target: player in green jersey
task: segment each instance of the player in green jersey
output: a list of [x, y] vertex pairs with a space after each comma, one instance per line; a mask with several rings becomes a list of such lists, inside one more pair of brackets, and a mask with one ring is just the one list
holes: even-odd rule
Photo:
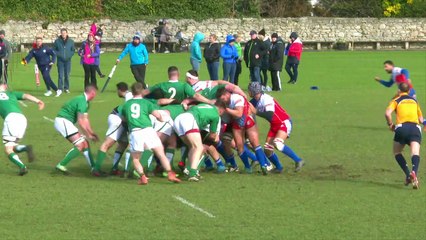
[[219, 140], [220, 124], [220, 115], [222, 115], [226, 108], [225, 104], [221, 101], [216, 101], [215, 106], [207, 104], [201, 104], [192, 107], [186, 112], [179, 115], [174, 122], [174, 127], [175, 131], [189, 149], [188, 155], [189, 161], [189, 181], [199, 181], [198, 174], [198, 166], [204, 151], [203, 141], [200, 132], [202, 130], [207, 130], [211, 133], [206, 137], [206, 142], [214, 143]]
[[66, 154], [63, 160], [56, 165], [56, 169], [64, 173], [68, 173], [66, 166], [69, 162], [78, 156], [82, 152], [92, 170], [94, 166], [93, 158], [91, 154], [89, 143], [84, 135], [82, 135], [74, 124], [78, 123], [88, 138], [94, 141], [98, 141], [98, 135], [92, 130], [88, 116], [89, 102], [95, 98], [97, 94], [97, 87], [93, 85], [86, 85], [84, 94], [83, 94], [72, 99], [64, 104], [60, 110], [54, 122], [55, 129], [65, 138], [75, 146]]
[[164, 152], [164, 148], [159, 138], [153, 128], [149, 115], [150, 114], [157, 118], [158, 120], [167, 122], [170, 119], [163, 119], [163, 117], [159, 111], [157, 106], [148, 100], [142, 98], [143, 85], [140, 83], [133, 83], [132, 88], [133, 98], [125, 103], [122, 109], [122, 118], [127, 123], [129, 134], [130, 149], [133, 161], [134, 167], [138, 174], [141, 176], [137, 184], [148, 185], [148, 179], [144, 173], [143, 167], [140, 162], [140, 159], [143, 151], [147, 149], [152, 150], [161, 163], [163, 167], [168, 173], [168, 180], [177, 183], [181, 181], [176, 176], [176, 175], [172, 170], [169, 162]]
[[38, 104], [40, 110], [44, 109], [44, 104], [42, 101], [31, 95], [20, 92], [7, 91], [7, 84], [4, 82], [0, 82], [0, 116], [4, 119], [2, 135], [3, 135], [3, 142], [5, 146], [5, 151], [10, 161], [20, 168], [19, 175], [23, 176], [28, 172], [27, 168], [16, 153], [18, 153], [26, 151], [28, 155], [28, 159], [31, 163], [34, 159], [31, 145], [19, 145], [18, 142], [24, 136], [27, 124], [27, 120], [23, 114], [19, 106], [18, 100], [28, 100]]

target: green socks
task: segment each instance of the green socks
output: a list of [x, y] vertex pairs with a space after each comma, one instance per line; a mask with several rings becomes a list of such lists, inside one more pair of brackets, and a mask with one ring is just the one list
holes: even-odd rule
[[98, 150], [97, 157], [94, 169], [98, 171], [100, 171], [101, 167], [106, 156], [106, 152], [104, 152], [100, 150]]
[[189, 169], [189, 177], [196, 177], [197, 175], [197, 169]]
[[59, 164], [63, 166], [66, 166], [70, 161], [79, 156], [80, 152], [77, 147], [72, 148], [68, 153], [67, 153], [65, 157]]
[[25, 168], [26, 167], [19, 158], [20, 157], [16, 154], [14, 153], [12, 153], [8, 155], [9, 160], [16, 165], [21, 168]]

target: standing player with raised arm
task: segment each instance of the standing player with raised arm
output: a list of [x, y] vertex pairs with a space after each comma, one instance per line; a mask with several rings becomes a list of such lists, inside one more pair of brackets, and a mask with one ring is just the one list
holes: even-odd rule
[[[95, 141], [99, 140], [97, 134], [92, 130], [88, 115], [89, 106], [89, 102], [95, 98], [97, 94], [97, 87], [90, 84], [85, 87], [84, 94], [75, 97], [64, 104], [60, 110], [54, 122], [55, 129], [65, 138], [75, 146], [65, 155], [63, 160], [56, 165], [56, 169], [64, 173], [68, 173], [67, 166], [69, 162], [80, 155], [80, 152], [82, 152], [92, 170], [94, 166], [93, 158], [90, 149], [89, 143], [86, 138], [86, 136], [91, 140]], [[73, 124], [78, 123], [81, 128], [87, 136], [80, 133], [78, 128]]]
[[297, 172], [301, 170], [305, 162], [288, 146], [283, 143], [290, 135], [292, 128], [292, 122], [290, 117], [287, 113], [271, 95], [263, 93], [261, 85], [257, 82], [253, 82], [248, 85], [249, 93], [252, 98], [251, 102], [255, 109], [257, 115], [267, 120], [270, 124], [270, 128], [266, 140], [265, 147], [264, 145], [265, 152], [268, 158], [275, 166], [278, 172], [282, 172], [283, 168], [277, 156], [274, 152], [274, 147], [292, 159], [295, 163], [295, 171]]
[[[386, 81], [377, 76], [376, 75], [375, 80], [384, 86], [389, 88], [390, 87], [396, 83], [399, 86], [400, 83], [404, 82], [408, 82], [409, 86], [410, 84], [409, 96], [416, 97], [416, 93], [412, 86], [411, 80], [410, 79], [410, 75], [408, 69], [406, 69], [399, 67], [395, 67], [394, 63], [390, 60], [388, 60], [384, 62], [384, 70], [389, 74], [391, 74], [390, 80]], [[400, 76], [400, 75], [404, 75], [405, 76]]]
[[37, 104], [38, 104], [40, 110], [44, 109], [44, 104], [42, 101], [31, 95], [20, 92], [12, 92], [7, 90], [7, 83], [3, 81], [0, 84], [0, 116], [4, 119], [2, 136], [3, 134], [3, 142], [5, 146], [5, 151], [10, 161], [20, 168], [19, 175], [23, 176], [28, 172], [27, 168], [16, 153], [20, 153], [26, 151], [28, 155], [28, 159], [30, 162], [34, 160], [34, 156], [31, 145], [19, 145], [19, 140], [23, 139], [27, 125], [27, 120], [19, 107], [18, 100], [28, 100]]

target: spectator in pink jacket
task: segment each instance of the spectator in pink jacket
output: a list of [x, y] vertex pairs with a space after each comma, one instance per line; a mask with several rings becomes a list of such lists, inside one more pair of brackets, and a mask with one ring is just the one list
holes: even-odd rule
[[99, 61], [100, 49], [98, 44], [96, 44], [94, 36], [92, 33], [89, 33], [86, 41], [83, 42], [81, 47], [78, 52], [78, 53], [81, 58], [81, 63], [82, 63], [85, 75], [84, 79], [85, 83], [85, 87], [90, 84], [97, 86], [96, 73], [97, 65], [95, 64], [99, 64]]
[[90, 28], [90, 33], [94, 35], [92, 36], [96, 36], [97, 30], [97, 22], [98, 21], [94, 20], [91, 25]]
[[289, 39], [289, 43], [285, 51], [287, 56], [287, 59], [285, 68], [290, 78], [291, 79], [287, 82], [290, 84], [294, 84], [297, 82], [298, 74], [298, 66], [300, 62], [301, 56], [303, 49], [303, 45], [301, 41], [296, 32], [292, 32]]

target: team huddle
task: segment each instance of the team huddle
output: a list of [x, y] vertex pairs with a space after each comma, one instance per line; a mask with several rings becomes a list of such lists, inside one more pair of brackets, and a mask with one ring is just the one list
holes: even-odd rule
[[[186, 73], [186, 82], [179, 82], [179, 69], [171, 65], [168, 69], [168, 81], [146, 88], [139, 82], [134, 83], [130, 89], [124, 81], [117, 84], [117, 95], [125, 100], [122, 104], [114, 108], [108, 117], [108, 127], [106, 138], [99, 148], [95, 159], [91, 153], [89, 140], [98, 141], [99, 137], [92, 129], [88, 115], [89, 103], [97, 96], [97, 88], [93, 85], [87, 85], [83, 94], [72, 99], [64, 104], [54, 120], [54, 128], [74, 146], [56, 166], [58, 171], [68, 174], [67, 164], [82, 153], [87, 161], [93, 176], [102, 176], [106, 175], [101, 169], [108, 150], [117, 142], [117, 146], [114, 156], [110, 175], [138, 176], [138, 184], [147, 185], [149, 180], [141, 162], [142, 154], [148, 150], [153, 152], [147, 163], [156, 162], [155, 173], [159, 173], [167, 177], [169, 181], [177, 183], [181, 181], [173, 169], [173, 161], [176, 149], [180, 149], [182, 158], [177, 165], [187, 177], [188, 181], [197, 182], [201, 179], [200, 166], [204, 166], [207, 171], [215, 170], [219, 173], [241, 171], [234, 156], [236, 151], [243, 164], [245, 173], [252, 173], [255, 165], [259, 164], [262, 173], [266, 175], [270, 172], [282, 173], [283, 167], [274, 151], [275, 148], [295, 161], [295, 171], [300, 171], [305, 163], [289, 146], [283, 144], [291, 133], [292, 125], [291, 118], [273, 97], [262, 92], [262, 84], [255, 82], [248, 85], [250, 101], [239, 87], [226, 81], [199, 81], [197, 71], [191, 70]], [[19, 174], [23, 175], [27, 173], [27, 168], [16, 153], [26, 151], [33, 158], [32, 147], [18, 144], [25, 132], [26, 120], [19, 108], [18, 100], [29, 100], [38, 104], [41, 110], [45, 105], [42, 101], [28, 94], [7, 91], [7, 84], [0, 84], [0, 113], [5, 120], [3, 134], [6, 150], [10, 160], [20, 168]], [[271, 124], [264, 147], [260, 145], [256, 116], [266, 119]], [[125, 155], [124, 171], [119, 169], [121, 157]], [[75, 126], [77, 122], [82, 132]]]

